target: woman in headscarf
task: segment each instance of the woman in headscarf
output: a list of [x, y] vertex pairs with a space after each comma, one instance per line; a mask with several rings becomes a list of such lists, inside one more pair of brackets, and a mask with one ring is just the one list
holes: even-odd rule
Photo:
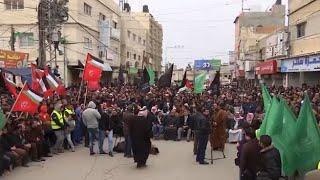
[[151, 142], [150, 137], [151, 139], [153, 135], [152, 130], [152, 122], [147, 120], [148, 111], [146, 107], [144, 107], [139, 110], [137, 106], [134, 109], [134, 113], [136, 117], [134, 119], [129, 126], [129, 131], [132, 142], [132, 148], [133, 152], [134, 160], [137, 164], [137, 168], [141, 168], [146, 166], [146, 162], [148, 158], [150, 151], [151, 146]]
[[242, 132], [243, 118], [240, 114], [239, 112], [236, 112], [234, 116], [234, 118], [231, 122], [229, 126], [229, 131], [228, 129], [229, 137], [228, 142], [231, 143], [236, 143], [240, 141], [241, 141], [242, 137]]

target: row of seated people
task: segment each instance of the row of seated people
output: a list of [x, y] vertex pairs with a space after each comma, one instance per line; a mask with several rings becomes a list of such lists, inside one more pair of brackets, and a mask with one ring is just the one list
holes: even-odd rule
[[51, 157], [50, 153], [49, 143], [46, 139], [43, 133], [43, 126], [40, 121], [27, 119], [15, 119], [12, 124], [7, 124], [4, 128], [0, 130], [0, 175], [10, 172], [13, 169], [18, 166], [28, 167], [28, 163], [30, 160], [36, 162], [45, 161], [44, 157]]

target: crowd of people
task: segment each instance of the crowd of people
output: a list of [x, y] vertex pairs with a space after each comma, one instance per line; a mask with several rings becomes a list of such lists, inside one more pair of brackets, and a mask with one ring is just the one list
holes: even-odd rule
[[[174, 86], [166, 88], [151, 87], [149, 92], [141, 92], [138, 87], [126, 85], [119, 87], [104, 87], [98, 91], [92, 92], [81, 91], [79, 97], [79, 86], [69, 87], [66, 97], [54, 97], [43, 101], [39, 108], [39, 113], [34, 115], [19, 113], [12, 113], [6, 125], [0, 132], [0, 174], [6, 173], [18, 166], [28, 166], [29, 160], [37, 162], [56, 154], [62, 153], [67, 149], [74, 152], [79, 144], [83, 144], [88, 147], [90, 155], [97, 153], [113, 156], [114, 136], [123, 136], [125, 140], [124, 156], [129, 158], [133, 156], [138, 168], [145, 167], [150, 152], [151, 144], [150, 138], [179, 141], [181, 140], [194, 141], [194, 153], [199, 164], [209, 164], [204, 160], [208, 141], [213, 150], [224, 151], [226, 142], [238, 144], [238, 157], [235, 161], [240, 168], [240, 178], [245, 180], [266, 177], [270, 179], [278, 179], [281, 173], [281, 164], [279, 152], [272, 145], [272, 139], [268, 136], [262, 136], [259, 143], [255, 136], [255, 132], [260, 126], [264, 116], [262, 94], [259, 87], [238, 87], [226, 86], [221, 88], [219, 96], [206, 92], [197, 95], [187, 91], [178, 92], [178, 88]], [[320, 118], [320, 86], [311, 87], [304, 85], [300, 88], [269, 87], [270, 94], [283, 97], [295, 113], [299, 113], [304, 93], [308, 93], [311, 99], [315, 115], [319, 124]], [[6, 89], [1, 88], [1, 107], [7, 115], [15, 101]], [[103, 149], [105, 138], [107, 138], [108, 148]], [[93, 147], [97, 139], [98, 151]]]

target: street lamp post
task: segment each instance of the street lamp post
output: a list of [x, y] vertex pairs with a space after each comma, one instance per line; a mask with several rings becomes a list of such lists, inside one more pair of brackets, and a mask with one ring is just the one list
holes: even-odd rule
[[168, 50], [171, 49], [182, 49], [185, 47], [182, 45], [176, 45], [174, 46], [166, 46], [165, 51], [165, 60], [164, 64], [167, 65], [169, 63], [168, 60]]

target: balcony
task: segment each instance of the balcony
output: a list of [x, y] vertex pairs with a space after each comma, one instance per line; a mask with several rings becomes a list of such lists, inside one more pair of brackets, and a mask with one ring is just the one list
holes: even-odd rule
[[120, 33], [121, 35], [120, 29], [111, 28], [111, 38], [118, 40], [120, 40]]

